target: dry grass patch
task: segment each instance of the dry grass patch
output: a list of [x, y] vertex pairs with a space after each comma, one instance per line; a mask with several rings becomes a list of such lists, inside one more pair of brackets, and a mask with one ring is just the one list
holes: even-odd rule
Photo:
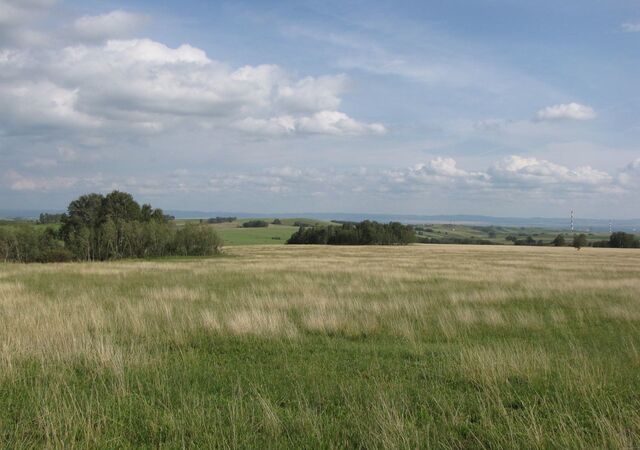
[[226, 329], [233, 334], [238, 335], [250, 335], [260, 337], [293, 337], [297, 335], [297, 329], [293, 323], [284, 312], [251, 309], [233, 312], [226, 318]]
[[469, 379], [487, 384], [494, 384], [508, 381], [508, 377], [517, 376], [524, 378], [529, 378], [544, 375], [552, 369], [552, 362], [550, 357], [542, 348], [519, 344], [505, 344], [500, 346], [467, 346], [460, 352], [460, 369]]

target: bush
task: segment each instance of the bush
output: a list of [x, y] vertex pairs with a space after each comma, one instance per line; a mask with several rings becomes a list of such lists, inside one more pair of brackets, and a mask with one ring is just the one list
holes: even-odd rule
[[224, 223], [233, 222], [238, 219], [235, 217], [216, 217], [214, 218], [210, 218], [206, 220], [206, 222], [211, 224]]
[[242, 224], [242, 227], [247, 228], [255, 228], [268, 227], [268, 222], [261, 220], [250, 220], [252, 221], [247, 221]]
[[175, 237], [171, 245], [174, 254], [184, 256], [211, 256], [219, 253], [222, 243], [215, 231], [210, 227], [188, 223], [175, 233]]
[[277, 218], [273, 220], [272, 224], [275, 225], [282, 225], [282, 223], [280, 219]]
[[50, 248], [42, 252], [39, 259], [39, 262], [48, 263], [57, 263], [68, 262], [73, 260], [73, 254], [67, 249], [63, 247], [59, 247], [55, 248]]

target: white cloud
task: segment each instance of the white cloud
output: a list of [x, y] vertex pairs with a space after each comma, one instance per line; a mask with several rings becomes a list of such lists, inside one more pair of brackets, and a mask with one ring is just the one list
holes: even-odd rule
[[624, 32], [632, 32], [630, 33], [636, 32], [640, 32], [640, 22], [637, 22], [633, 23], [625, 23], [621, 25], [621, 27]]
[[550, 195], [569, 192], [577, 193], [583, 192], [623, 192], [624, 188], [611, 175], [588, 166], [584, 166], [573, 169], [544, 160], [513, 155], [496, 162], [485, 171], [470, 171], [459, 168], [455, 159], [438, 157], [427, 162], [405, 169], [386, 172], [384, 177], [389, 187], [388, 191], [426, 191], [443, 188], [455, 188], [456, 192], [472, 196], [483, 191], [487, 196], [492, 192], [506, 192], [526, 196], [532, 193], [538, 194], [544, 192]]
[[293, 78], [276, 65], [245, 66], [235, 69], [209, 58], [204, 51], [186, 44], [173, 48], [149, 39], [110, 40], [97, 44], [81, 44], [37, 52], [23, 50], [1, 51], [0, 68], [5, 69], [0, 76], [0, 98], [6, 106], [4, 111], [5, 125], [20, 128], [23, 132], [30, 127], [52, 126], [109, 128], [115, 126], [145, 133], [153, 133], [171, 128], [200, 126], [204, 129], [232, 128], [272, 136], [303, 134], [355, 135], [385, 133], [385, 127], [380, 124], [369, 124], [358, 121], [337, 110], [347, 83], [345, 75]]
[[347, 83], [347, 78], [344, 74], [335, 76], [306, 77], [296, 82], [278, 87], [277, 96], [278, 101], [286, 110], [305, 112], [323, 110], [334, 110], [340, 107], [341, 101], [340, 95], [345, 91]]
[[55, 0], [0, 0], [0, 26], [14, 26], [22, 24], [32, 19], [39, 12], [52, 6], [55, 2]]
[[338, 111], [320, 111], [310, 116], [294, 117], [289, 115], [276, 117], [268, 119], [245, 118], [234, 125], [237, 129], [256, 134], [267, 135], [319, 134], [341, 135], [383, 134], [387, 131], [383, 124], [376, 123], [368, 124], [357, 121]]
[[26, 80], [4, 83], [0, 83], [0, 103], [4, 105], [0, 111], [0, 115], [3, 119], [5, 127], [10, 126], [12, 131], [22, 131], [24, 126], [75, 127], [85, 128], [100, 126], [100, 119], [86, 114], [77, 109], [79, 94], [79, 89], [68, 89], [57, 85], [49, 81], [30, 81]]
[[115, 38], [128, 37], [134, 34], [149, 19], [145, 16], [120, 10], [116, 10], [111, 12], [99, 15], [89, 16], [83, 16], [75, 20], [72, 27], [75, 34], [82, 39], [97, 40], [102, 40], [110, 38]]
[[640, 157], [630, 163], [620, 172], [619, 177], [619, 181], [621, 185], [627, 188], [640, 189]]
[[11, 170], [6, 175], [7, 184], [10, 189], [14, 191], [50, 191], [67, 189], [73, 187], [78, 181], [78, 179], [74, 177], [63, 177], [59, 176], [44, 178], [40, 178], [25, 176], [15, 171]]
[[345, 134], [355, 135], [362, 134], [383, 134], [387, 131], [384, 126], [378, 123], [366, 124], [356, 121], [340, 111], [320, 111], [309, 117], [303, 117], [299, 119], [299, 129], [304, 132], [311, 133], [340, 135]]
[[438, 157], [425, 163], [419, 164], [411, 168], [406, 172], [407, 180], [411, 182], [416, 182], [429, 184], [434, 183], [443, 183], [447, 184], [453, 182], [457, 183], [474, 184], [482, 183], [489, 181], [487, 175], [480, 172], [470, 172], [457, 167], [457, 163], [454, 159]]
[[494, 183], [505, 183], [513, 185], [530, 186], [542, 186], [552, 184], [559, 185], [563, 184], [568, 185], [577, 184], [585, 186], [600, 186], [609, 184], [613, 179], [608, 173], [596, 170], [588, 166], [584, 166], [573, 169], [544, 160], [512, 155], [493, 165], [489, 171]]
[[596, 114], [593, 108], [589, 106], [573, 102], [566, 104], [560, 104], [546, 107], [538, 111], [536, 116], [538, 120], [590, 120], [595, 118]]

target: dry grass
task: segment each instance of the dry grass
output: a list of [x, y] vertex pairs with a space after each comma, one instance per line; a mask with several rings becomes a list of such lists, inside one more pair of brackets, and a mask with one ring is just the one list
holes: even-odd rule
[[[628, 386], [640, 387], [640, 252], [623, 250], [415, 245], [410, 247], [325, 247], [269, 246], [229, 248], [225, 258], [166, 261], [0, 266], [0, 410], [0, 446], [63, 446], [75, 438], [85, 446], [154, 446], [166, 441], [181, 447], [184, 429], [199, 424], [205, 434], [191, 440], [205, 446], [215, 441], [230, 447], [283, 443], [316, 446], [418, 447], [428, 443], [436, 447], [549, 446], [629, 448], [639, 444], [640, 405]], [[134, 395], [141, 415], [151, 421], [136, 425], [147, 433], [140, 442], [125, 433], [137, 421], [127, 413], [126, 395]], [[14, 406], [25, 403], [31, 422], [23, 422]], [[223, 400], [203, 400], [211, 388]], [[201, 381], [224, 374], [223, 384]], [[78, 376], [93, 380], [84, 387]], [[314, 380], [324, 386], [314, 390]]]

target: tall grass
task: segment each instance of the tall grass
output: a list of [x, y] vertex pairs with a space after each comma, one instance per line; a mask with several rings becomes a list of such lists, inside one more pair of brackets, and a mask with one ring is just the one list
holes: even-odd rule
[[632, 250], [444, 246], [322, 247], [271, 246], [229, 248], [227, 258], [47, 265], [0, 265], [0, 448], [79, 447], [102, 448], [145, 447], [312, 448], [317, 447], [386, 448], [556, 448], [632, 448], [640, 446], [640, 255]]

